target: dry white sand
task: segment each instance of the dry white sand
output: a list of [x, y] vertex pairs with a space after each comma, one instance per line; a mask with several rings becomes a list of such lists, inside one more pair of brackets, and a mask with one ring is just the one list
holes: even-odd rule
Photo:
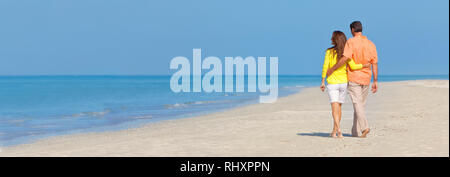
[[343, 117], [342, 128], [346, 137], [342, 139], [328, 138], [332, 125], [332, 120], [327, 95], [316, 88], [308, 88], [297, 94], [279, 99], [276, 103], [251, 105], [231, 110], [198, 117], [158, 122], [149, 124], [139, 128], [111, 132], [78, 134], [54, 137], [38, 141], [34, 143], [3, 148], [0, 156], [445, 156], [449, 157], [449, 81], [422, 80], [418, 81], [386, 82], [379, 83], [379, 92], [375, 94], [370, 93], [367, 106], [367, 115], [371, 129], [368, 138], [361, 138], [349, 137], [352, 121], [353, 111], [349, 98], [343, 108]]

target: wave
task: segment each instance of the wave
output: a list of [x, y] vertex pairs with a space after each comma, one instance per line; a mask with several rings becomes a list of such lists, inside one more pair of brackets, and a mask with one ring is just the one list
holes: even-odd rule
[[293, 86], [284, 86], [279, 89], [281, 90], [299, 90], [305, 87], [306, 86], [300, 85], [297, 85]]
[[74, 118], [72, 117], [103, 117], [111, 112], [111, 110], [109, 109], [104, 109], [106, 110], [95, 112], [96, 111], [92, 111], [77, 113], [67, 116], [62, 116], [66, 118], [70, 117]]
[[287, 89], [292, 88], [303, 88], [306, 86], [300, 85], [297, 85], [293, 86], [285, 86], [281, 88], [289, 88]]
[[168, 109], [180, 108], [187, 107], [187, 104], [181, 103], [177, 103], [173, 104], [165, 105], [165, 108]]
[[137, 116], [131, 117], [134, 119], [148, 119], [154, 117], [150, 115], [139, 115], [141, 116]]
[[185, 108], [192, 105], [200, 105], [209, 104], [220, 103], [229, 102], [232, 100], [221, 100], [219, 101], [215, 100], [213, 101], [191, 101], [182, 103], [168, 104], [167, 104], [163, 106], [167, 109], [184, 108]]

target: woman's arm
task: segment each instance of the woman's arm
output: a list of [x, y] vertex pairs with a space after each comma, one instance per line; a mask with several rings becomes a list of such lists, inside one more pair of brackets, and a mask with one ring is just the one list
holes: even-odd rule
[[329, 64], [330, 60], [329, 57], [330, 59], [329, 54], [330, 56], [329, 50], [327, 50], [325, 56], [323, 65], [322, 74], [322, 78], [325, 78], [327, 76], [327, 72], [329, 68]]
[[330, 57], [328, 56], [330, 55], [328, 50], [327, 50], [324, 61], [322, 72], [322, 80], [320, 88], [323, 92], [325, 89], [325, 80], [327, 72], [329, 68]]
[[352, 70], [358, 70], [363, 68], [363, 65], [361, 64], [356, 64], [353, 59], [349, 59], [351, 60], [347, 60], [349, 61], [347, 62], [351, 69]]

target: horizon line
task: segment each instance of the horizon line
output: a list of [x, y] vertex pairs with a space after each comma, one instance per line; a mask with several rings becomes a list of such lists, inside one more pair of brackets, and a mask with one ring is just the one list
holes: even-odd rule
[[[37, 76], [35, 77], [44, 76], [172, 76], [172, 74], [121, 74], [123, 75], [117, 74], [47, 74], [37, 75], [32, 74], [28, 75], [0, 75], [0, 77], [20, 77]], [[449, 76], [449, 74], [380, 74], [377, 76]], [[321, 76], [321, 74], [278, 74], [278, 76]], [[248, 76], [250, 75], [246, 74], [242, 76]], [[235, 76], [235, 74], [232, 75]]]

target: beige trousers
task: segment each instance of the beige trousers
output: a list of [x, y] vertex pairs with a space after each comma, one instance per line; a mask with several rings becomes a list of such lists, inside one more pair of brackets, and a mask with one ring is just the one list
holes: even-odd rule
[[369, 85], [363, 85], [352, 82], [349, 82], [348, 87], [348, 92], [353, 103], [354, 111], [354, 117], [352, 129], [352, 136], [360, 136], [362, 131], [367, 130], [365, 129], [369, 128], [368, 123], [368, 122], [365, 115], [365, 105], [366, 103], [369, 90]]

